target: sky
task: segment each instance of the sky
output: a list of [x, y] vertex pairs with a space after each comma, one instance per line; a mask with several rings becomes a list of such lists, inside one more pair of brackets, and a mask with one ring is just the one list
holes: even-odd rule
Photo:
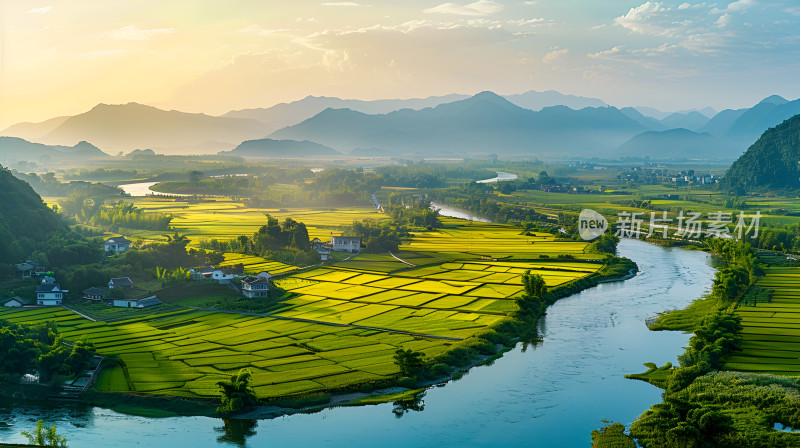
[[217, 115], [234, 109], [265, 107], [311, 95], [364, 99], [422, 97], [452, 93], [473, 94], [487, 89], [502, 94], [549, 90], [598, 98], [616, 106], [648, 106], [667, 111], [711, 106], [716, 109], [748, 107], [775, 93], [792, 100], [800, 97], [800, 4], [793, 1], [742, 0], [713, 2], [594, 0], [471, 1], [407, 0], [310, 1], [306, 0], [136, 0], [0, 0], [0, 129], [20, 121], [35, 121], [87, 111], [98, 103], [114, 104], [136, 102], [163, 108]]

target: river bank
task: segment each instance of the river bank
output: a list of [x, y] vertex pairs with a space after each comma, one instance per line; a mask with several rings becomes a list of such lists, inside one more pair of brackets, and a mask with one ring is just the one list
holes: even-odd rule
[[[336, 448], [378, 444], [387, 448], [412, 446], [451, 447], [476, 446], [496, 447], [532, 445], [554, 447], [588, 446], [591, 430], [603, 426], [603, 419], [629, 424], [651, 405], [661, 401], [660, 390], [646, 383], [624, 379], [624, 374], [643, 370], [641, 364], [645, 359], [662, 365], [675, 360], [690, 336], [677, 332], [649, 332], [643, 320], [667, 308], [685, 307], [709, 286], [714, 272], [707, 253], [658, 247], [639, 241], [625, 240], [620, 243], [619, 254], [638, 262], [640, 274], [624, 282], [605, 283], [557, 301], [538, 322], [539, 341], [520, 342], [496, 360], [474, 367], [459, 378], [447, 382], [444, 387], [430, 387], [418, 403], [398, 416], [392, 403], [334, 407], [312, 413], [299, 413], [256, 422], [241, 434], [243, 443], [254, 446], [282, 443], [304, 446], [323, 444]], [[35, 422], [39, 417], [59, 426], [74, 447], [100, 446], [112, 436], [120, 447], [138, 446], [171, 447], [177, 442], [199, 448], [223, 446], [226, 426], [221, 419], [206, 417], [181, 417], [159, 418], [134, 417], [97, 407], [84, 406], [57, 408], [15, 406], [1, 410], [18, 422]], [[13, 434], [0, 434], [0, 442], [18, 442], [24, 440]]]

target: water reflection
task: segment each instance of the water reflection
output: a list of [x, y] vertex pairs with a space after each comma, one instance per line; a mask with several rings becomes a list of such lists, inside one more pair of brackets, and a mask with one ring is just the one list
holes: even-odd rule
[[426, 391], [421, 391], [421, 392], [414, 395], [414, 396], [393, 402], [393, 407], [392, 412], [398, 419], [403, 417], [407, 413], [411, 411], [418, 412], [422, 412], [425, 408], [425, 404], [423, 399], [426, 395]]
[[246, 447], [247, 438], [256, 435], [257, 420], [245, 419], [222, 419], [223, 423], [223, 427], [215, 427], [214, 431], [222, 434], [217, 437], [217, 442], [235, 445], [241, 447]]

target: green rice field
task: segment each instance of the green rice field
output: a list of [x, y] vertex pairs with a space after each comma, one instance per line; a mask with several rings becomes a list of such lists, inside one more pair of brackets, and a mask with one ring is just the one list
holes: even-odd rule
[[[243, 264], [246, 272], [289, 273], [274, 283], [290, 293], [276, 313], [268, 315], [198, 310], [176, 305], [164, 305], [144, 310], [125, 309], [117, 313], [96, 313], [97, 323], [60, 308], [1, 311], [0, 319], [23, 323], [55, 321], [66, 340], [83, 340], [93, 343], [101, 355], [118, 355], [119, 365], [104, 369], [97, 381], [99, 391], [126, 392], [210, 399], [220, 395], [216, 383], [245, 367], [252, 371], [254, 391], [263, 399], [343, 389], [370, 383], [389, 384], [401, 374], [393, 358], [396, 349], [412, 349], [432, 358], [461, 346], [511, 315], [517, 308], [515, 299], [522, 293], [521, 275], [528, 270], [542, 275], [550, 288], [592, 275], [603, 265], [596, 255], [583, 253], [587, 243], [556, 241], [551, 234], [523, 235], [519, 228], [446, 219], [443, 230], [416, 233], [398, 252], [407, 263], [399, 262], [388, 254], [359, 254], [351, 260], [292, 274], [295, 267], [252, 256], [226, 253], [224, 266]], [[331, 216], [308, 212], [334, 226], [356, 218], [359, 212]], [[298, 215], [292, 214], [295, 219], [311, 221]]]
[[765, 269], [766, 273], [756, 284], [773, 292], [770, 303], [759, 303], [755, 306], [741, 306], [735, 311], [742, 318], [743, 332], [742, 351], [728, 357], [724, 365], [724, 369], [791, 375], [800, 375], [800, 268], [792, 267], [773, 267]]

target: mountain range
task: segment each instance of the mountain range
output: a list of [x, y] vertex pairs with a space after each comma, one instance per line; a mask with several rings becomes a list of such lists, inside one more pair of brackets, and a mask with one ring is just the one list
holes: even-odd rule
[[[289, 147], [304, 153], [330, 154], [329, 149], [360, 156], [393, 155], [469, 154], [475, 156], [490, 154], [530, 154], [537, 157], [645, 155], [659, 157], [733, 159], [742, 153], [763, 131], [800, 112], [800, 100], [789, 101], [779, 96], [765, 98], [752, 108], [722, 111], [709, 118], [713, 111], [707, 108], [669, 114], [643, 107], [617, 109], [598, 99], [561, 94], [553, 91], [541, 92], [532, 91], [521, 94], [502, 96], [486, 91], [474, 96], [452, 95], [414, 99], [364, 101], [312, 96], [290, 103], [283, 103], [267, 108], [232, 111], [220, 116], [164, 110], [136, 103], [117, 105], [100, 104], [83, 114], [55, 118], [39, 123], [22, 123], [9, 127], [0, 133], [59, 147], [62, 154], [69, 154], [64, 149], [85, 140], [109, 153], [128, 152], [137, 149], [150, 149], [162, 153], [212, 154], [237, 149], [242, 142], [263, 140], [258, 149], [252, 143], [236, 152], [251, 151], [269, 156], [280, 155]], [[22, 155], [30, 160], [40, 156], [40, 151]], [[328, 149], [312, 148], [308, 143], [323, 145]], [[291, 145], [285, 140], [293, 140], [303, 144]], [[688, 132], [666, 132], [682, 128]]]
[[67, 161], [98, 159], [106, 158], [110, 156], [93, 145], [85, 141], [81, 141], [73, 146], [51, 146], [27, 141], [23, 139], [12, 137], [0, 137], [0, 163], [7, 165], [13, 164], [21, 161], [38, 163], [38, 165], [49, 166]]
[[576, 110], [563, 106], [546, 107], [539, 111], [522, 108], [491, 92], [483, 92], [469, 98], [419, 110], [403, 109], [386, 114], [372, 115], [346, 109], [328, 109], [296, 125], [286, 127], [271, 134], [270, 138], [295, 140], [306, 139], [320, 143], [345, 153], [357, 148], [378, 148], [393, 155], [424, 154], [457, 155], [499, 153], [518, 153], [555, 154], [569, 152], [576, 154], [594, 154], [614, 148], [634, 135], [648, 129], [611, 107], [585, 108]]

